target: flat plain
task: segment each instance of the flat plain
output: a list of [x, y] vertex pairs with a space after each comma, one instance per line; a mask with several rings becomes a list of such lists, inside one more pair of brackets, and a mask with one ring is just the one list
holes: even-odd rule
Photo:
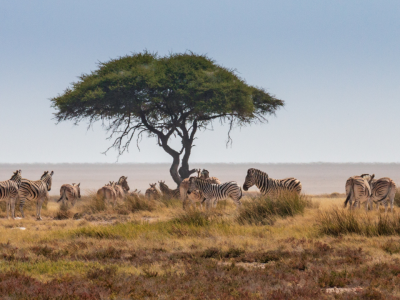
[[55, 196], [45, 205], [42, 213], [43, 221], [34, 221], [34, 204], [26, 206], [26, 219], [7, 220], [4, 205], [0, 214], [0, 296], [15, 299], [249, 299], [396, 299], [400, 297], [400, 208], [396, 206], [394, 213], [359, 210], [353, 212], [343, 209], [344, 195], [340, 194], [269, 199], [253, 193], [244, 196], [242, 208], [238, 211], [231, 200], [221, 201], [215, 210], [205, 211], [198, 209], [183, 209], [179, 199], [146, 200], [142, 197], [128, 197], [114, 208], [90, 194], [83, 197], [74, 208], [60, 208]]

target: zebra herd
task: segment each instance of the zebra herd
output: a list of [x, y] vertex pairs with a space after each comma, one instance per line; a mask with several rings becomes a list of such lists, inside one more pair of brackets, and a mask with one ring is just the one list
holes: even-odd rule
[[21, 174], [21, 170], [16, 170], [10, 179], [5, 181], [0, 182], [0, 200], [6, 199], [7, 216], [8, 218], [11, 209], [11, 217], [15, 219], [15, 204], [18, 199], [20, 203], [20, 209], [22, 217], [24, 217], [23, 207], [26, 200], [31, 201], [36, 201], [36, 218], [41, 221], [41, 210], [44, 200], [48, 200], [49, 196], [48, 192], [51, 191], [53, 171], [47, 171], [41, 176], [40, 180], [34, 181], [22, 178]]
[[346, 182], [346, 199], [344, 203], [344, 208], [349, 204], [350, 209], [361, 206], [361, 203], [365, 203], [367, 212], [370, 206], [372, 210], [374, 202], [376, 204], [378, 211], [380, 203], [385, 205], [385, 211], [387, 213], [389, 201], [390, 203], [392, 213], [393, 211], [393, 207], [396, 190], [396, 185], [392, 179], [387, 177], [382, 178], [378, 179], [379, 180], [374, 179], [375, 175], [363, 174], [360, 176], [353, 176], [349, 178]]
[[[168, 198], [181, 198], [184, 208], [187, 201], [193, 206], [205, 204], [207, 208], [216, 206], [217, 202], [230, 197], [239, 208], [243, 194], [241, 187], [234, 181], [223, 183], [216, 177], [210, 177], [208, 170], [197, 170], [198, 174], [185, 179], [181, 183], [177, 189], [170, 189], [163, 181], [159, 181], [160, 191], [156, 188], [156, 183], [150, 184], [150, 188], [146, 190], [145, 195], [146, 199], [157, 199], [162, 195]], [[39, 180], [34, 181], [22, 178], [20, 170], [16, 170], [8, 181], [0, 181], [0, 200], [6, 200], [7, 217], [15, 218], [15, 204], [19, 199], [21, 216], [24, 217], [23, 207], [26, 200], [36, 202], [36, 219], [41, 220], [41, 210], [43, 202], [49, 199], [48, 193], [51, 189], [53, 172], [45, 171]], [[392, 179], [386, 177], [376, 180], [374, 175], [364, 174], [360, 176], [353, 176], [348, 179], [345, 186], [346, 194], [345, 207], [349, 204], [350, 208], [359, 207], [364, 202], [367, 210], [377, 203], [378, 210], [380, 204], [385, 204], [385, 213], [390, 202], [392, 212], [396, 189], [396, 185]], [[283, 191], [287, 191], [300, 194], [302, 189], [301, 183], [297, 178], [274, 179], [269, 177], [267, 173], [257, 169], [249, 168], [243, 186], [244, 191], [255, 185], [263, 195], [276, 195]], [[117, 182], [109, 182], [97, 191], [97, 196], [105, 199], [114, 206], [118, 200], [128, 195], [139, 196], [140, 191], [129, 192], [129, 187], [126, 176], [121, 176]], [[80, 184], [62, 184], [60, 191], [60, 197], [57, 202], [69, 201], [73, 207], [80, 196]]]

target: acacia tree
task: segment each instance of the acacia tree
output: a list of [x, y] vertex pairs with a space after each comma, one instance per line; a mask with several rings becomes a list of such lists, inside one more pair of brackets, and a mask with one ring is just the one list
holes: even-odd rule
[[[174, 181], [179, 185], [182, 180], [196, 171], [189, 169], [189, 161], [196, 133], [211, 126], [214, 121], [218, 120], [223, 124], [229, 124], [228, 143], [230, 139], [230, 132], [233, 126], [243, 126], [267, 121], [266, 116], [272, 114], [285, 103], [270, 95], [263, 89], [248, 85], [245, 81], [237, 76], [236, 72], [216, 64], [214, 60], [202, 55], [197, 55], [190, 52], [181, 54], [171, 54], [163, 57], [146, 51], [122, 57], [99, 64], [98, 69], [88, 74], [83, 75], [60, 95], [51, 99], [52, 105], [56, 110], [55, 119], [59, 122], [72, 119], [76, 124], [83, 120], [88, 120], [89, 126], [98, 121], [102, 121], [112, 141], [110, 148], [115, 148], [121, 154], [127, 151], [132, 141], [139, 143], [143, 134], [156, 138], [158, 145], [173, 158], [170, 173]], [[170, 144], [172, 137], [181, 138], [182, 149], [173, 149]]]

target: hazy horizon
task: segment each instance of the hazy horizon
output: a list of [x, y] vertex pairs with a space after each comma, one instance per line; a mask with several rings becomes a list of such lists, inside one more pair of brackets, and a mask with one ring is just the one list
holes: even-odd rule
[[[196, 163], [192, 162], [190, 168], [204, 168], [210, 171], [210, 175], [219, 178], [222, 182], [235, 181], [242, 185], [244, 181], [248, 168], [257, 168], [267, 173], [271, 178], [280, 179], [288, 177], [298, 178], [302, 183], [304, 192], [310, 194], [327, 194], [335, 192], [344, 193], [344, 186], [348, 177], [365, 173], [375, 174], [377, 178], [390, 177], [396, 182], [400, 182], [400, 163], [298, 163], [294, 164], [286, 163]], [[151, 183], [155, 183], [163, 179], [170, 188], [176, 187], [169, 173], [170, 164], [164, 163], [102, 163], [98, 164], [92, 163], [81, 163], [77, 164], [69, 163], [56, 164], [52, 163], [46, 164], [18, 164], [0, 164], [0, 181], [9, 179], [13, 171], [21, 168], [23, 177], [32, 180], [38, 180], [44, 171], [54, 171], [52, 191], [50, 191], [50, 195], [59, 195], [59, 190], [62, 184], [81, 183], [83, 194], [97, 189], [110, 181], [117, 181], [121, 175], [127, 176], [131, 190], [138, 189], [144, 193]], [[258, 191], [254, 186], [251, 190]]]

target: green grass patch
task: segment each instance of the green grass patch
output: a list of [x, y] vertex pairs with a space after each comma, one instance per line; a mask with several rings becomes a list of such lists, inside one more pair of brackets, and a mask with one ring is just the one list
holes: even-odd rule
[[236, 219], [239, 224], [264, 225], [272, 225], [276, 217], [283, 217], [294, 216], [298, 214], [303, 214], [306, 207], [312, 207], [312, 203], [309, 197], [305, 195], [299, 195], [295, 193], [282, 193], [274, 197], [261, 195], [262, 196], [255, 197], [248, 201], [244, 201]]

